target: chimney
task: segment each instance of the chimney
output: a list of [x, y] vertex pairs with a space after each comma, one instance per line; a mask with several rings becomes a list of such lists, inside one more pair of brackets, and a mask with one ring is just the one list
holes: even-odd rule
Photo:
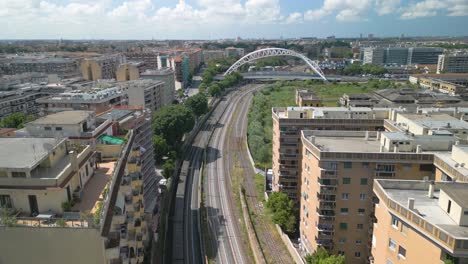
[[431, 181], [429, 185], [428, 193], [428, 197], [432, 199], [433, 197], [434, 199], [434, 190], [435, 184], [434, 186], [434, 181]]
[[365, 134], [365, 139], [366, 141], [369, 140], [369, 131], [366, 131]]
[[413, 198], [408, 198], [408, 205], [407, 205], [409, 209], [410, 210], [414, 210], [415, 199]]
[[422, 146], [421, 145], [417, 145], [416, 148], [416, 153], [421, 153], [422, 151]]
[[78, 171], [79, 167], [78, 168], [78, 163], [77, 152], [75, 151], [71, 151], [69, 152], [70, 158], [70, 162], [72, 169]]

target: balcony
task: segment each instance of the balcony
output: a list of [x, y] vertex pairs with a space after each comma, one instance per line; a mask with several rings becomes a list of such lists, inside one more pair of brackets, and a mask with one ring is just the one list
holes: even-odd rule
[[320, 186], [319, 195], [335, 195], [336, 193], [336, 186], [328, 186], [322, 185]]
[[334, 219], [335, 217], [335, 212], [330, 210], [322, 210], [321, 208], [317, 208], [316, 213], [317, 211], [317, 215], [321, 218], [330, 219]]
[[335, 170], [331, 170], [320, 168], [320, 178], [325, 179], [336, 179], [337, 177], [337, 171]]
[[323, 210], [334, 210], [336, 207], [336, 202], [334, 201], [320, 201], [319, 204], [319, 208]]
[[336, 189], [337, 184], [338, 186], [338, 182], [337, 180], [329, 179], [319, 179], [318, 182], [319, 186], [322, 187], [332, 187]]
[[316, 227], [319, 232], [334, 232], [334, 228], [333, 224], [317, 224]]

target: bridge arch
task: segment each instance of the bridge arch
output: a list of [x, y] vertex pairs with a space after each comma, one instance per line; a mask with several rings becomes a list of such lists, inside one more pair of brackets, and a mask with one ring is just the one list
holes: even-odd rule
[[282, 56], [291, 56], [296, 57], [301, 59], [317, 74], [325, 81], [327, 81], [325, 76], [319, 67], [317, 63], [311, 60], [304, 55], [294, 51], [286, 49], [280, 48], [267, 48], [263, 49], [257, 50], [246, 55], [234, 63], [222, 76], [226, 76], [230, 74], [246, 63], [254, 61], [260, 59], [269, 57]]

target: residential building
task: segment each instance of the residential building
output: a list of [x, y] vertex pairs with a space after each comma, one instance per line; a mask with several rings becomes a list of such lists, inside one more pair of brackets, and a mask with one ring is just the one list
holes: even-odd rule
[[408, 48], [390, 47], [385, 48], [379, 47], [367, 47], [362, 50], [363, 64], [375, 64], [380, 65], [384, 64], [391, 65], [404, 65], [427, 64], [437, 64], [438, 60], [438, 56], [442, 54], [443, 50], [442, 48], [424, 47], [412, 47]]
[[170, 68], [163, 68], [165, 69], [153, 70], [147, 70], [144, 72], [140, 74], [140, 78], [143, 79], [148, 79], [156, 81], [163, 81], [164, 83], [164, 93], [163, 91], [164, 97], [163, 104], [164, 106], [170, 104], [174, 101], [175, 95], [176, 86], [175, 83], [175, 75], [174, 71]]
[[158, 68], [158, 57], [159, 53], [157, 52], [127, 52], [124, 54], [128, 61], [138, 61], [142, 62], [149, 68], [154, 69]]
[[419, 181], [375, 179], [373, 190], [377, 198], [375, 206], [375, 217], [376, 221], [373, 225], [373, 235], [369, 245], [372, 251], [370, 263], [417, 263], [438, 264], [448, 260], [458, 264], [468, 263], [468, 203], [468, 183]]
[[444, 113], [421, 114], [409, 113], [397, 113], [394, 122], [388, 121], [386, 122], [391, 122], [401, 131], [414, 134], [415, 135], [432, 135], [436, 136], [443, 135], [451, 135], [463, 140], [468, 140], [468, 122], [449, 115]]
[[379, 101], [366, 94], [342, 94], [344, 95], [340, 98], [340, 102], [341, 106], [348, 107], [371, 107], [375, 106], [378, 102]]
[[244, 48], [228, 47], [224, 49], [224, 57], [234, 57], [239, 58], [243, 56], [244, 56], [245, 50], [244, 52]]
[[434, 164], [436, 169], [435, 174], [436, 181], [447, 181], [468, 182], [468, 145], [463, 145], [455, 144], [452, 148], [452, 152], [438, 152], [434, 154]]
[[290, 198], [299, 201], [300, 189], [301, 162], [302, 156], [301, 145], [300, 141], [301, 135], [301, 130], [344, 130], [371, 131], [384, 130], [384, 119], [390, 118], [392, 112], [392, 108], [360, 108], [326, 107], [319, 108], [311, 107], [291, 107], [285, 108], [275, 107], [272, 109], [273, 125], [272, 156], [273, 182], [273, 191], [281, 191], [287, 193]]
[[10, 87], [15, 85], [28, 83], [35, 84], [47, 83], [49, 78], [47, 74], [43, 73], [31, 72], [27, 72], [29, 73], [24, 73], [13, 75], [6, 75], [1, 77], [0, 80], [0, 90], [3, 89], [7, 89]]
[[438, 59], [437, 68], [437, 73], [468, 73], [468, 54], [466, 53], [455, 53], [453, 54], [445, 54], [439, 55]]
[[0, 90], [0, 118], [8, 116], [14, 113], [24, 113], [34, 115], [38, 115], [40, 111], [40, 105], [36, 101], [36, 99], [43, 98], [51, 95], [65, 92], [68, 88], [64, 86], [60, 85], [44, 85], [25, 83], [23, 84], [12, 85], [8, 87], [8, 90]]
[[92, 80], [94, 81], [102, 79], [115, 79], [118, 66], [121, 64], [126, 62], [126, 58], [120, 54], [114, 55], [108, 55], [99, 57], [91, 58], [87, 58], [81, 61], [80, 67], [82, 75], [85, 80]]
[[296, 89], [296, 97], [295, 95], [296, 101], [296, 105], [301, 107], [305, 106], [309, 106], [318, 107], [323, 106], [321, 99], [317, 96], [313, 90], [301, 89]]
[[468, 88], [467, 86], [448, 81], [442, 80], [444, 79], [439, 79], [432, 77], [420, 77], [418, 82], [421, 87], [433, 90], [453, 96], [459, 96], [461, 97], [468, 98]]
[[140, 74], [145, 71], [147, 65], [143, 62], [128, 62], [119, 65], [116, 71], [116, 80], [120, 82], [124, 81], [137, 80], [140, 78]]
[[369, 255], [368, 241], [372, 240], [373, 200], [372, 184], [374, 179], [382, 178], [391, 179], [424, 180], [434, 180], [433, 154], [427, 152], [440, 151], [449, 151], [457, 139], [453, 136], [410, 135], [403, 132], [340, 131], [319, 131], [302, 131], [302, 161], [300, 223], [300, 232], [302, 245], [308, 252], [312, 252], [319, 246], [323, 247], [335, 254], [342, 254], [346, 256], [346, 263], [366, 263]]
[[94, 88], [87, 91], [73, 91], [54, 95], [37, 99], [36, 102], [40, 105], [41, 111], [46, 114], [69, 110], [86, 110], [93, 111], [98, 114], [108, 110], [114, 106], [127, 105], [127, 95], [121, 88], [115, 87], [111, 88]]
[[[151, 140], [144, 131], [151, 131], [148, 118], [140, 111], [139, 118], [131, 122], [136, 126], [125, 134], [121, 134], [126, 140], [115, 141], [117, 145], [98, 145], [98, 152], [91, 151], [91, 146], [70, 146], [65, 139], [61, 140], [42, 138], [37, 139], [21, 138], [0, 142], [1, 163], [0, 192], [2, 207], [9, 207], [11, 214], [11, 225], [1, 224], [0, 256], [5, 263], [30, 263], [39, 260], [49, 263], [142, 263], [146, 244], [151, 241], [144, 199], [145, 191], [144, 178], [154, 172], [154, 162], [147, 158], [154, 154], [148, 144]], [[105, 157], [106, 162], [97, 163]]]
[[212, 60], [217, 59], [219, 59], [224, 58], [225, 52], [224, 50], [203, 50], [203, 58], [205, 63], [207, 63]]
[[90, 145], [94, 148], [97, 143], [98, 138], [104, 135], [113, 136], [112, 123], [110, 120], [104, 120], [101, 122], [96, 121], [96, 115], [94, 111], [89, 111], [75, 110], [73, 111], [62, 111], [48, 115], [27, 123], [23, 129], [19, 130], [16, 134], [18, 136], [41, 137], [47, 137], [68, 138], [71, 142], [75, 143], [77, 142]]
[[172, 103], [172, 100], [166, 101], [167, 96], [164, 93], [166, 92], [165, 88], [165, 83], [162, 81], [156, 81], [147, 79], [143, 80], [130, 81], [118, 84], [127, 95], [128, 97], [128, 105], [133, 106], [137, 106], [142, 107], [151, 111], [155, 111], [159, 109]]
[[13, 75], [26, 73], [31, 72], [64, 75], [78, 73], [78, 65], [76, 61], [71, 59], [65, 58], [61, 58], [43, 57], [45, 56], [38, 57], [28, 56], [30, 57], [23, 56], [25, 57], [16, 57], [0, 60], [0, 75]]

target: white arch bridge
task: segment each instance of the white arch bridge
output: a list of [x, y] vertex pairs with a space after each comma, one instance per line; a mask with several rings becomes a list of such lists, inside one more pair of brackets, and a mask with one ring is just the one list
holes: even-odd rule
[[325, 81], [327, 80], [325, 76], [321, 70], [316, 62], [311, 60], [302, 54], [296, 52], [291, 50], [280, 48], [267, 48], [263, 49], [257, 50], [246, 55], [234, 63], [222, 76], [226, 76], [237, 70], [238, 68], [247, 63], [260, 59], [269, 57], [282, 56], [291, 56], [296, 57], [301, 59], [317, 74]]

